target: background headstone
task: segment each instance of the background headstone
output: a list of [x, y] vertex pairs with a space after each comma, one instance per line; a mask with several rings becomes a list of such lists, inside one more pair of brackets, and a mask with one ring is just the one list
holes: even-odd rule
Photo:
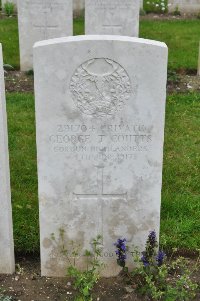
[[177, 9], [182, 13], [195, 13], [197, 14], [200, 10], [200, 0], [168, 0], [168, 6], [169, 12], [173, 12], [172, 13]]
[[2, 47], [0, 43], [0, 203], [1, 207], [0, 212], [0, 273], [13, 273], [15, 269], [14, 256], [13, 232], [12, 225], [12, 220], [11, 197], [10, 185], [9, 164], [8, 147], [7, 126], [6, 107], [5, 98], [4, 75], [3, 66]]
[[72, 0], [18, 0], [18, 18], [19, 30], [20, 52], [20, 60], [21, 70], [25, 71], [29, 70], [33, 68], [32, 48], [35, 42], [37, 41], [68, 36], [73, 34], [73, 17]]
[[[107, 266], [102, 275], [109, 276], [116, 275], [119, 271], [116, 261], [114, 242], [119, 238], [127, 238], [129, 245], [139, 246], [140, 251], [144, 249], [146, 238], [150, 230], [156, 230], [159, 235], [164, 128], [167, 66], [167, 48], [164, 43], [128, 37], [114, 36], [81, 36], [38, 42], [34, 48], [37, 144], [40, 214], [40, 227], [42, 275], [53, 276], [65, 276], [68, 261], [61, 254], [61, 241], [59, 237], [59, 229], [65, 229], [64, 243], [69, 253], [73, 251], [70, 242], [80, 246], [79, 256], [76, 262], [79, 267], [84, 265], [85, 259], [83, 255], [84, 250], [89, 249], [91, 240], [99, 234], [103, 235], [103, 244], [102, 259]], [[132, 261], [131, 255], [128, 259], [129, 266]], [[50, 239], [53, 232], [56, 239]]]
[[140, 0], [85, 0], [85, 34], [108, 34], [129, 36], [133, 36], [137, 37], [139, 33], [139, 18], [140, 4]]

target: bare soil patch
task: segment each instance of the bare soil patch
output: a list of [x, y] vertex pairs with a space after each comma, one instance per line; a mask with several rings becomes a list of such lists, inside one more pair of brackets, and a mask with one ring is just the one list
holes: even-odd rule
[[33, 75], [30, 75], [25, 72], [17, 71], [6, 71], [5, 74], [6, 92], [33, 92], [34, 90], [34, 80]]
[[[40, 276], [40, 265], [39, 258], [22, 257], [17, 260], [18, 271], [13, 275], [0, 275], [0, 287], [4, 290], [6, 295], [12, 296], [14, 301], [62, 301], [73, 300], [77, 293], [73, 288], [71, 279], [67, 278], [49, 278]], [[102, 278], [95, 287], [93, 294], [93, 300], [104, 301], [115, 301], [119, 300], [136, 301], [146, 301], [151, 300], [147, 297], [140, 297], [136, 294], [134, 285], [128, 287], [120, 274], [118, 277], [106, 279], [107, 278]], [[199, 284], [200, 284], [200, 270], [193, 275], [193, 280]], [[200, 300], [200, 291], [194, 300], [196, 301]], [[195, 260], [191, 260], [191, 265], [195, 264]]]
[[185, 13], [180, 15], [168, 14], [161, 14], [150, 13], [140, 16], [140, 19], [143, 20], [161, 20], [184, 20], [199, 19], [197, 15], [198, 14], [187, 14]]

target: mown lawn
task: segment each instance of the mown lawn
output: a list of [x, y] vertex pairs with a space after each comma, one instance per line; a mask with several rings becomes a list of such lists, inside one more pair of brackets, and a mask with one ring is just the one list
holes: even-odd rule
[[[199, 134], [200, 124], [200, 94], [191, 93], [183, 95], [179, 94], [173, 95], [168, 97], [167, 106], [165, 138], [164, 168], [163, 179], [162, 205], [161, 226], [161, 243], [167, 248], [177, 247], [182, 248], [195, 249], [200, 246], [200, 191], [199, 187], [200, 179], [200, 138]], [[7, 93], [7, 100], [8, 121], [9, 129], [9, 139], [11, 170], [12, 195], [14, 218], [14, 233], [16, 250], [25, 252], [30, 251], [39, 252], [39, 240], [37, 182], [36, 155], [34, 113], [34, 99], [32, 94], [27, 94]]]
[[[164, 42], [168, 45], [169, 49], [169, 68], [177, 70], [178, 69], [187, 69], [192, 70], [197, 69], [198, 47], [199, 42], [200, 20], [172, 20], [171, 21], [165, 20], [140, 20], [140, 37], [145, 38], [159, 40]], [[11, 64], [14, 68], [19, 68], [19, 54], [18, 39], [17, 22], [16, 18], [9, 18], [5, 19], [0, 19], [0, 41], [3, 45], [4, 53], [4, 62], [7, 64]], [[83, 19], [76, 19], [74, 23], [74, 34], [79, 35], [84, 33], [84, 23]]]

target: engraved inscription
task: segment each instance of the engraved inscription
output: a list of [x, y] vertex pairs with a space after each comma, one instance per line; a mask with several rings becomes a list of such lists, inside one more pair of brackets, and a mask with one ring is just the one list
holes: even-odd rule
[[95, 8], [102, 9], [129, 9], [132, 4], [132, 0], [91, 0], [89, 4], [90, 6], [94, 6]]
[[89, 124], [59, 124], [53, 133], [48, 138], [51, 145], [51, 149], [56, 153], [65, 153], [66, 156], [80, 160], [96, 162], [117, 162], [135, 159], [137, 153], [149, 152], [153, 139], [151, 126], [149, 126], [142, 124], [133, 124], [121, 122], [120, 124], [111, 124], [103, 123], [97, 124], [95, 119], [95, 124], [87, 123]]
[[79, 66], [72, 77], [70, 84], [70, 90], [73, 98], [77, 106], [82, 113], [96, 117], [102, 117], [104, 116], [113, 115], [118, 112], [130, 97], [132, 92], [130, 79], [126, 71], [121, 65], [114, 61], [109, 59], [103, 58], [96, 58], [86, 62]]

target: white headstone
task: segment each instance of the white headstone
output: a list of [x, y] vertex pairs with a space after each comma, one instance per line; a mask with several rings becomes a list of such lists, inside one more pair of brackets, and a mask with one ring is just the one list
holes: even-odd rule
[[130, 36], [137, 37], [139, 32], [139, 20], [140, 0], [85, 0], [85, 34], [108, 34]]
[[[156, 230], [159, 234], [164, 129], [167, 65], [167, 46], [163, 43], [135, 38], [118, 36], [79, 36], [35, 43], [34, 52], [37, 142], [39, 188], [41, 253], [42, 275], [53, 276], [63, 276], [66, 272], [67, 260], [61, 256], [61, 242], [58, 242], [58, 232], [61, 227], [66, 233], [66, 247], [70, 253], [70, 241], [81, 247], [77, 264], [83, 266], [85, 259], [83, 251], [90, 248], [90, 241], [99, 234], [103, 236], [104, 248], [101, 257], [107, 266], [102, 274], [106, 276], [116, 275], [119, 271], [116, 262], [114, 242], [121, 237], [127, 238], [129, 244], [144, 249], [145, 240], [150, 230]], [[57, 240], [51, 240], [51, 233], [55, 234]], [[129, 256], [128, 264], [133, 261]]]
[[14, 256], [13, 232], [12, 225], [12, 220], [11, 197], [10, 185], [9, 164], [8, 147], [7, 126], [6, 107], [5, 98], [4, 75], [2, 53], [2, 48], [0, 43], [0, 202], [1, 206], [0, 215], [0, 273], [13, 273], [15, 269]]
[[169, 12], [173, 12], [172, 13], [177, 9], [182, 13], [195, 13], [197, 14], [200, 10], [200, 0], [168, 0], [168, 6]]
[[33, 68], [32, 48], [35, 42], [48, 39], [67, 36], [72, 35], [73, 31], [73, 17], [72, 0], [18, 0], [18, 18], [19, 30], [20, 52], [20, 60], [21, 70], [25, 71], [29, 70]]

